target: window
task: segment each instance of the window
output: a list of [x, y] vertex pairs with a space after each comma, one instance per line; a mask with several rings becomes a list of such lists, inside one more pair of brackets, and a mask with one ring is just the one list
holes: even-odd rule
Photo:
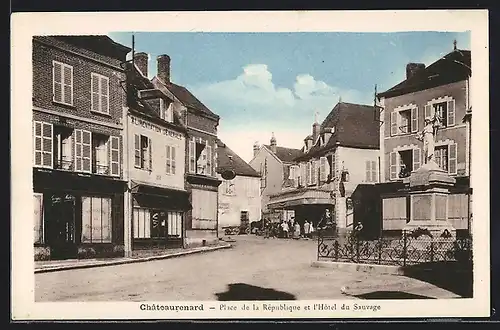
[[306, 185], [310, 185], [312, 181], [311, 177], [312, 171], [312, 169], [311, 162], [307, 162], [306, 165], [305, 182]]
[[134, 139], [135, 158], [134, 165], [137, 169], [138, 168], [151, 171], [152, 169], [152, 143], [151, 139], [143, 135], [135, 134]]
[[67, 64], [61, 63], [62, 62], [53, 61], [53, 101], [69, 105], [73, 105], [73, 67]]
[[43, 195], [41, 194], [34, 194], [34, 242], [35, 244], [39, 244], [43, 243], [44, 239], [43, 230]]
[[109, 174], [108, 157], [108, 144], [109, 136], [105, 135], [94, 133], [92, 135], [92, 152], [93, 154], [92, 173], [101, 174]]
[[378, 178], [377, 171], [377, 162], [375, 161], [367, 160], [365, 163], [366, 165], [365, 182], [376, 182], [378, 181], [377, 176]]
[[298, 165], [292, 165], [291, 167], [290, 165], [289, 178], [289, 179], [293, 181], [293, 186], [297, 186], [300, 174], [299, 172], [300, 170]]
[[260, 171], [261, 177], [261, 188], [265, 188], [266, 187], [267, 179], [267, 158], [266, 160], [265, 158], [264, 163], [261, 163], [261, 167]]
[[52, 124], [41, 122], [34, 122], [34, 162], [35, 166], [53, 168], [53, 128]]
[[402, 134], [413, 133], [418, 131], [418, 107], [411, 107], [409, 108], [404, 108], [401, 110], [394, 110], [390, 115], [391, 124], [390, 129], [390, 135], [392, 136]]
[[175, 146], [171, 146], [167, 145], [166, 148], [166, 173], [168, 174], [175, 175], [176, 171], [176, 150]]
[[109, 78], [102, 75], [95, 73], [91, 73], [91, 107], [92, 111], [98, 112], [106, 114], [109, 114]]
[[207, 140], [206, 151], [206, 172], [205, 174], [209, 175], [213, 175], [213, 171], [212, 166], [213, 157], [212, 146], [209, 145]]
[[450, 174], [457, 174], [457, 147], [456, 143], [451, 143], [451, 144], [439, 146], [436, 146], [435, 151], [435, 160], [437, 164], [442, 170], [446, 171]]
[[448, 97], [448, 100], [434, 103], [430, 103], [425, 106], [425, 117], [433, 117], [436, 112], [439, 117], [441, 122], [441, 127], [449, 127], [455, 125], [455, 100]]
[[319, 168], [319, 172], [320, 182], [324, 182], [327, 181], [328, 175], [330, 171], [329, 170], [329, 166], [328, 161], [326, 157], [321, 157], [319, 161], [320, 163]]
[[223, 184], [223, 194], [228, 195], [235, 195], [235, 186], [233, 181], [231, 180], [225, 180]]
[[160, 98], [160, 118], [168, 122], [173, 122], [173, 114], [172, 103], [167, 103], [164, 99]]
[[215, 167], [213, 166], [214, 158], [214, 154], [213, 150], [208, 141], [204, 141], [200, 138], [196, 139], [194, 136], [189, 143], [189, 169], [190, 173], [194, 173], [198, 174], [214, 176], [215, 174]]
[[335, 153], [328, 155], [327, 158], [329, 169], [329, 175], [330, 179], [334, 179], [336, 176], [336, 164]]
[[111, 206], [112, 208], [111, 198], [92, 197], [88, 196], [82, 196], [82, 230], [81, 243], [111, 243]]
[[75, 129], [75, 171], [86, 172], [90, 173], [92, 170], [91, 163], [92, 165], [92, 135], [90, 131], [83, 130], [79, 129]]
[[67, 170], [71, 170], [72, 165], [73, 161], [72, 156], [73, 156], [72, 147], [72, 139], [73, 129], [62, 126], [53, 126], [54, 134], [54, 145], [53, 149], [54, 153], [54, 168], [59, 169]]
[[182, 237], [182, 224], [183, 214], [180, 212], [175, 212], [169, 211], [168, 214], [168, 223], [167, 227], [168, 233], [167, 231], [168, 236]]
[[151, 230], [150, 211], [149, 209], [139, 208], [134, 208], [133, 213], [133, 228], [134, 238], [151, 238]]
[[[390, 164], [390, 179], [393, 180], [400, 178], [404, 178], [409, 176], [412, 171], [416, 171], [420, 167], [421, 161], [421, 154], [419, 148], [412, 148], [414, 149], [409, 149], [391, 152], [389, 156]], [[376, 162], [375, 167], [376, 169]], [[371, 171], [371, 164], [370, 169]]]

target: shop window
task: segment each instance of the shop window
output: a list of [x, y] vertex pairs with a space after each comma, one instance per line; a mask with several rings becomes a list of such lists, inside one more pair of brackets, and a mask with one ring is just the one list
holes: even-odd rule
[[134, 208], [133, 213], [133, 227], [134, 237], [139, 239], [144, 238], [151, 238], [151, 223], [150, 210], [142, 208]]
[[111, 198], [94, 197], [86, 196], [82, 196], [82, 230], [81, 243], [111, 243], [112, 213], [112, 203]]
[[167, 228], [168, 232], [167, 233], [169, 237], [182, 237], [182, 226], [183, 216], [182, 212], [177, 212], [169, 211], [168, 214], [168, 223]]

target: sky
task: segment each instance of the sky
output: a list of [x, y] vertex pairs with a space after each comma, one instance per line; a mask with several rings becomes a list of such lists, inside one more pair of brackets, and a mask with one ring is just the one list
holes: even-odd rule
[[405, 79], [406, 64], [410, 62], [430, 64], [453, 50], [453, 41], [457, 40], [457, 49], [470, 49], [470, 32], [411, 32], [365, 33], [345, 32], [263, 33], [133, 32], [108, 33], [114, 41], [132, 47], [132, 33], [135, 37], [135, 51], [149, 53], [150, 59], [148, 71], [151, 79], [156, 74], [156, 56], [167, 53], [171, 59], [171, 81], [187, 88], [210, 109], [221, 117], [218, 132], [219, 138], [248, 163], [253, 155], [252, 148], [254, 143], [268, 144], [273, 132], [279, 146], [301, 149], [305, 136], [310, 135], [315, 116], [321, 122], [339, 101], [372, 105], [374, 101], [375, 84], [378, 92], [385, 91]]

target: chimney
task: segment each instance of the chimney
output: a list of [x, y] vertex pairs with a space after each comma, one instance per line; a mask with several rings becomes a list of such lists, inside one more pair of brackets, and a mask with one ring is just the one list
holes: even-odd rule
[[157, 75], [160, 80], [166, 84], [170, 84], [170, 58], [168, 55], [164, 54], [163, 55], [159, 55], [157, 58]]
[[273, 131], [272, 136], [270, 140], [270, 147], [272, 152], [276, 154], [277, 144], [277, 142]]
[[260, 148], [258, 141], [256, 141], [253, 146], [253, 156], [255, 157], [257, 154]]
[[317, 119], [318, 112], [315, 112], [314, 121], [313, 125], [312, 126], [312, 133], [313, 143], [316, 142], [317, 139], [320, 133], [320, 126]]
[[420, 72], [424, 69], [425, 69], [425, 64], [421, 63], [408, 63], [406, 67], [406, 79], [409, 79], [414, 76]]
[[139, 52], [134, 55], [134, 62], [137, 67], [146, 78], [148, 75], [148, 64], [149, 56], [147, 53], [143, 52]]

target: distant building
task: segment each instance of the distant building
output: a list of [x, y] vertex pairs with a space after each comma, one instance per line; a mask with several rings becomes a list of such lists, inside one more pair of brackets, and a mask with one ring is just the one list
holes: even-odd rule
[[160, 54], [157, 58], [157, 74], [152, 80], [153, 85], [172, 99], [172, 110], [179, 113], [183, 123], [186, 125], [189, 137], [186, 150], [186, 188], [190, 195], [192, 209], [186, 213], [185, 222], [185, 246], [196, 246], [214, 244], [218, 243], [218, 187], [221, 182], [217, 177], [216, 166], [217, 131], [220, 118], [200, 101], [186, 88], [172, 82], [170, 78], [170, 56]]
[[35, 259], [89, 258], [124, 255], [123, 202], [126, 183], [123, 179], [123, 108], [125, 104], [125, 94], [120, 83], [125, 80], [125, 72], [121, 65], [126, 59], [126, 55], [131, 49], [115, 42], [106, 36], [34, 36], [33, 41], [33, 149], [34, 230]]
[[409, 220], [410, 205], [403, 193], [406, 187], [409, 174], [424, 164], [423, 145], [415, 136], [424, 128], [424, 119], [438, 113], [442, 121], [436, 137], [435, 159], [438, 165], [457, 180], [448, 199], [449, 220], [458, 231], [469, 229], [470, 199], [471, 195], [470, 182], [471, 165], [470, 122], [471, 111], [469, 78], [470, 74], [471, 51], [455, 49], [427, 67], [423, 64], [411, 63], [406, 66], [406, 79], [388, 90], [377, 95], [382, 107], [380, 136], [382, 173], [381, 184], [379, 188], [380, 193], [395, 197], [386, 201], [382, 207], [384, 216], [382, 226], [384, 231], [397, 231], [402, 229]]
[[187, 130], [180, 117], [172, 108], [173, 99], [157, 89], [147, 77], [147, 72], [142, 65], [142, 59], [148, 55], [144, 53], [136, 53], [133, 64], [127, 62], [127, 100], [128, 110], [124, 131], [127, 148], [124, 154], [128, 170], [129, 188], [126, 194], [125, 203], [125, 208], [128, 212], [125, 221], [131, 221], [129, 234], [132, 238], [132, 246], [134, 250], [145, 249], [179, 247], [183, 247], [185, 213], [190, 210], [189, 195], [185, 188], [185, 158], [186, 152]]
[[261, 178], [260, 192], [261, 194], [261, 206], [263, 217], [272, 221], [277, 222], [286, 219], [290, 219], [293, 215], [293, 210], [272, 210], [268, 208], [270, 196], [279, 192], [286, 183], [290, 175], [290, 168], [298, 163], [293, 160], [304, 153], [299, 149], [296, 149], [278, 146], [276, 138], [273, 133], [269, 145], [264, 145], [260, 146], [256, 142], [253, 147], [253, 159], [249, 162], [250, 166], [260, 174]]
[[349, 198], [358, 184], [379, 182], [379, 143], [378, 139], [379, 133], [378, 108], [373, 106], [339, 102], [332, 110], [321, 124], [315, 121], [312, 126], [312, 133], [304, 139], [304, 145], [299, 156], [295, 157], [288, 173], [286, 183], [280, 190], [271, 195], [267, 206], [271, 209], [293, 210], [298, 223], [304, 223], [306, 219], [316, 227], [327, 209], [331, 210], [332, 220], [340, 231], [352, 229], [353, 219], [353, 208]]
[[[222, 183], [219, 187], [219, 202], [218, 206], [219, 218], [219, 230], [227, 226], [238, 226], [261, 220], [260, 180], [260, 175], [247, 163], [226, 145], [221, 141], [219, 141], [217, 151], [217, 172]], [[233, 179], [227, 180], [223, 179], [221, 175], [226, 172], [231, 172], [235, 175]]]

